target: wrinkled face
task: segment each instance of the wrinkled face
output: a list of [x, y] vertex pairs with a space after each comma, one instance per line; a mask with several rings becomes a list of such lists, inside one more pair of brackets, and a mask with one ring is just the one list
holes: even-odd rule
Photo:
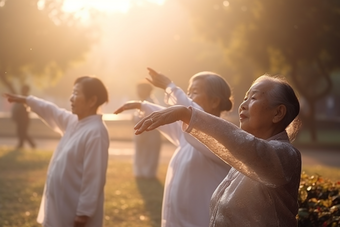
[[82, 85], [78, 83], [74, 85], [72, 94], [70, 98], [71, 106], [72, 113], [77, 115], [79, 120], [85, 117], [91, 108], [91, 107], [85, 96], [83, 92]]
[[190, 98], [196, 103], [200, 106], [202, 107], [205, 112], [211, 113], [210, 100], [207, 94], [205, 84], [203, 79], [195, 79], [197, 80], [193, 80], [191, 84], [189, 85], [187, 93], [188, 97]]
[[241, 104], [239, 108], [239, 112], [240, 128], [252, 134], [257, 137], [262, 138], [273, 126], [273, 118], [275, 115], [275, 108], [269, 105], [270, 92], [274, 89], [274, 84], [268, 80], [264, 80], [252, 85], [246, 94], [244, 100]]

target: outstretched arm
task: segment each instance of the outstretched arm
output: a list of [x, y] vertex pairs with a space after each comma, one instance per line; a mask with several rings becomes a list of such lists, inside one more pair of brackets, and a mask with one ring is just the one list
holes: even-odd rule
[[188, 132], [208, 147], [218, 157], [248, 177], [272, 187], [283, 185], [290, 180], [300, 167], [300, 161], [299, 152], [283, 139], [267, 141], [257, 138], [239, 128], [233, 124], [227, 121], [194, 108], [187, 108], [183, 106], [173, 106], [161, 111], [154, 112], [137, 123], [135, 127], [135, 134], [140, 134], [145, 131], [150, 131], [160, 126], [180, 120], [189, 125]]
[[114, 114], [118, 114], [124, 112], [122, 111], [137, 109], [141, 109], [141, 102], [139, 101], [128, 101], [116, 110], [115, 109]]
[[[142, 102], [136, 101], [130, 101], [124, 104], [115, 111], [113, 113], [118, 114], [126, 110], [137, 109], [139, 109], [147, 115], [151, 114], [153, 112], [157, 111], [161, 111], [165, 109], [166, 108], [146, 101]], [[180, 145], [179, 144], [179, 139], [182, 134], [183, 134], [180, 123], [170, 124], [171, 123], [168, 124], [158, 128], [159, 131], [172, 143], [176, 146]]]
[[165, 94], [164, 101], [169, 105], [182, 105], [187, 107], [190, 106], [200, 109], [202, 109], [200, 106], [187, 96], [186, 92], [185, 92], [180, 88], [175, 85], [171, 80], [171, 79], [160, 73], [150, 68], [146, 68], [149, 70], [149, 74], [151, 78], [152, 79], [146, 78], [149, 82], [155, 86], [165, 90]]
[[7, 102], [13, 103], [11, 102], [26, 104], [26, 98], [27, 96], [18, 95], [14, 94], [4, 93], [3, 96], [9, 101]]
[[6, 97], [9, 102], [13, 102], [27, 104], [31, 109], [35, 113], [44, 120], [45, 123], [55, 131], [61, 134], [65, 131], [68, 123], [71, 118], [75, 116], [70, 112], [60, 108], [54, 104], [50, 102], [37, 98], [33, 96], [25, 96], [5, 93], [3, 97]]
[[172, 83], [173, 82], [169, 78], [162, 74], [158, 72], [151, 68], [147, 68], [151, 77], [151, 79], [147, 78], [146, 78], [150, 83], [156, 87], [160, 88], [164, 90], [167, 88], [170, 83]]
[[172, 123], [180, 120], [187, 124], [190, 122], [191, 114], [191, 109], [187, 108], [184, 106], [177, 105], [158, 111], [156, 111], [144, 118], [135, 125], [134, 129], [136, 130], [135, 133], [136, 135], [140, 134], [145, 131], [150, 131], [159, 127], [163, 125], [171, 124]]

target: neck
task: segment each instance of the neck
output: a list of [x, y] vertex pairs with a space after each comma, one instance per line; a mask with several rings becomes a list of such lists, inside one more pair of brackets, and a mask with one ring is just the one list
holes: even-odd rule
[[283, 131], [281, 127], [273, 127], [271, 128], [264, 133], [259, 136], [255, 136], [262, 139], [268, 139], [275, 135], [276, 135]]
[[220, 117], [221, 113], [221, 112], [217, 110], [214, 110], [209, 113], [215, 116]]
[[78, 116], [78, 120], [81, 120], [87, 117], [94, 115], [98, 114], [97, 113], [96, 111], [88, 111], [88, 112], [76, 115]]

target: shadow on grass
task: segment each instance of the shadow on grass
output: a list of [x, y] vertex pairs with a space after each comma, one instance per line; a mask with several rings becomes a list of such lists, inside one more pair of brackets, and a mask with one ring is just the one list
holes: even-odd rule
[[[43, 155], [41, 151], [36, 152], [32, 150], [12, 149], [14, 150], [10, 150], [0, 157], [0, 168], [2, 171], [9, 170], [37, 170], [46, 167], [46, 164], [48, 164], [50, 155], [47, 151], [45, 155], [44, 153]], [[34, 155], [35, 157], [31, 159], [30, 155]], [[39, 156], [38, 157], [34, 154], [37, 154], [38, 152]]]
[[152, 226], [153, 227], [157, 227], [161, 226], [161, 212], [162, 202], [163, 201], [158, 198], [163, 198], [163, 195], [164, 187], [160, 181], [156, 178], [141, 178], [137, 177], [139, 178], [135, 178], [137, 185], [139, 191], [144, 201], [146, 210], [147, 210], [150, 215]]

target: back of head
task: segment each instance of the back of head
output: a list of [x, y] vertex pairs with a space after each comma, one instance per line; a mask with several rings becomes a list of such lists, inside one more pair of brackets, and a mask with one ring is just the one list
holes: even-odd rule
[[287, 131], [291, 140], [295, 138], [300, 125], [300, 123], [297, 118], [300, 110], [300, 105], [297, 97], [293, 89], [289, 83], [283, 78], [276, 76], [272, 77], [268, 75], [263, 75], [255, 80], [253, 84], [254, 84], [260, 81], [267, 80], [271, 81], [275, 84], [274, 88], [271, 92], [269, 102], [270, 100], [270, 105], [274, 106], [283, 105], [286, 107], [286, 114], [282, 120], [282, 125]]
[[137, 93], [140, 99], [144, 100], [149, 97], [150, 97], [151, 93], [153, 89], [153, 87], [149, 82], [145, 81], [139, 81], [141, 82], [137, 83]]
[[219, 108], [221, 112], [224, 111], [229, 111], [231, 110], [233, 105], [232, 100], [231, 89], [229, 85], [224, 78], [217, 74], [212, 72], [200, 72], [191, 77], [190, 81], [190, 85], [194, 80], [200, 80], [198, 79], [204, 80], [207, 94], [210, 98], [216, 97], [220, 99], [220, 104]]
[[97, 99], [96, 107], [98, 107], [107, 102], [108, 102], [108, 92], [105, 86], [101, 80], [96, 77], [92, 76], [84, 76], [77, 78], [74, 83], [75, 84], [80, 84], [82, 87], [83, 92], [87, 100], [88, 99], [92, 97], [96, 95]]

